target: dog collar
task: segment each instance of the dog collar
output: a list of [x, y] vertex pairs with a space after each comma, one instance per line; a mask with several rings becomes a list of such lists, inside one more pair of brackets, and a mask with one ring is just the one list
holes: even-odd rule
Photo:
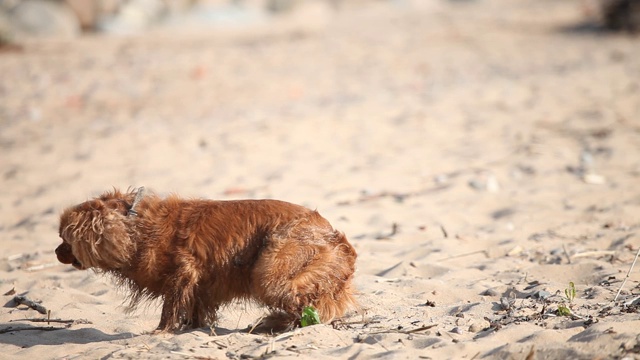
[[138, 215], [137, 210], [136, 212], [135, 208], [143, 198], [145, 189], [142, 185], [141, 187], [138, 188], [134, 199], [130, 209], [129, 208], [128, 215], [130, 217], [134, 217]]

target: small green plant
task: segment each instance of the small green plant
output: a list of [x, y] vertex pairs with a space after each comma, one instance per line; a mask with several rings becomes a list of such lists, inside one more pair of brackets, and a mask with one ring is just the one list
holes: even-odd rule
[[576, 291], [575, 286], [573, 282], [570, 282], [569, 284], [569, 288], [565, 289], [565, 295], [570, 304], [571, 303], [572, 303], [576, 296]]
[[557, 314], [560, 316], [570, 316], [572, 313], [570, 309], [566, 306], [563, 304], [559, 304], [558, 307]]
[[572, 282], [569, 283], [569, 288], [566, 288], [564, 291], [566, 299], [569, 305], [563, 303], [558, 305], [557, 315], [561, 316], [571, 316], [572, 312], [570, 308], [572, 305], [572, 303], [576, 296], [576, 291], [575, 284]]
[[317, 311], [314, 307], [310, 306], [306, 306], [303, 310], [301, 318], [301, 326], [304, 327], [317, 324], [320, 324], [320, 320], [319, 315]]

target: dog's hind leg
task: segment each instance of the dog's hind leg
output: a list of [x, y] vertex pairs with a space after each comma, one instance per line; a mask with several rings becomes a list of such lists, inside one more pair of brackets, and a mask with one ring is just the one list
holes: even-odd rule
[[185, 319], [185, 326], [192, 328], [198, 328], [210, 326], [214, 325], [216, 320], [217, 314], [217, 310], [219, 309], [219, 305], [213, 305], [205, 303], [200, 300], [201, 295], [197, 295], [194, 304], [191, 317], [190, 319]]
[[351, 283], [355, 267], [356, 253], [343, 234], [327, 226], [310, 225], [304, 221], [273, 234], [267, 246], [256, 263], [253, 272], [252, 292], [254, 296], [270, 307], [284, 311], [294, 320], [299, 319], [305, 306], [312, 306], [316, 308], [322, 321], [326, 323], [344, 314], [348, 308], [356, 304]]

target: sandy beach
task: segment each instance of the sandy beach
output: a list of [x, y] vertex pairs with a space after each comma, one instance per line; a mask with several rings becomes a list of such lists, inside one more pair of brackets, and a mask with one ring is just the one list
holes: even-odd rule
[[[73, 40], [30, 40], [0, 53], [0, 287], [4, 300], [0, 318], [0, 357], [10, 359], [240, 359], [283, 357], [326, 359], [640, 359], [640, 263], [628, 274], [640, 244], [640, 38], [586, 27], [583, 1], [480, 0], [371, 2], [338, 8], [310, 6], [264, 24], [241, 28], [178, 31], [160, 29], [130, 36], [86, 35]], [[355, 283], [363, 310], [331, 324], [315, 325], [280, 334], [257, 334], [249, 331], [268, 310], [251, 303], [225, 307], [216, 326], [176, 334], [150, 335], [159, 320], [158, 302], [128, 314], [122, 305], [125, 295], [107, 278], [56, 262], [60, 211], [108, 190], [144, 186], [159, 193], [217, 199], [270, 198], [284, 200], [316, 209], [348, 237], [358, 253]], [[21, 295], [44, 306], [44, 314], [14, 301]], [[48, 317], [68, 322], [34, 322]]]

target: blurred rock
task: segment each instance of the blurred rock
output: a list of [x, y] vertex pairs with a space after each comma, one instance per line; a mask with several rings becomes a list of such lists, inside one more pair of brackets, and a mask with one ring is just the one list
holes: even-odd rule
[[94, 29], [97, 18], [99, 14], [99, 1], [71, 0], [65, 0], [66, 4], [72, 9], [75, 14], [79, 22], [82, 29], [85, 30]]
[[266, 18], [266, 12], [260, 7], [249, 5], [241, 5], [234, 2], [225, 1], [202, 2], [180, 11], [169, 12], [162, 22], [163, 25], [181, 29], [182, 30], [207, 29], [225, 27], [238, 27], [262, 23]]
[[138, 32], [147, 28], [159, 22], [166, 10], [164, 1], [158, 0], [131, 0], [122, 4], [118, 9], [117, 13], [105, 16], [101, 16], [96, 26], [97, 30], [111, 33], [126, 34]]
[[282, 18], [288, 21], [290, 28], [300, 31], [319, 30], [327, 26], [334, 14], [334, 9], [328, 1], [297, 1], [300, 3], [286, 12]]
[[589, 172], [591, 173], [587, 173], [583, 174], [582, 179], [585, 183], [595, 185], [601, 185], [606, 183], [606, 178], [603, 176], [599, 174], [593, 173]]
[[470, 326], [469, 327], [468, 331], [472, 333], [477, 333], [486, 329], [490, 327], [490, 323], [488, 321], [484, 320], [474, 320]]
[[7, 13], [0, 11], [0, 47], [14, 43], [14, 34], [11, 21]]
[[468, 183], [470, 187], [476, 190], [483, 191], [487, 191], [492, 193], [496, 193], [500, 191], [500, 187], [499, 183], [497, 179], [493, 174], [489, 173], [485, 173], [477, 176], [469, 181]]
[[77, 36], [83, 31], [94, 31], [118, 34], [126, 34], [137, 33], [155, 27], [177, 26], [181, 28], [196, 28], [228, 26], [244, 26], [257, 24], [269, 19], [271, 15], [284, 17], [294, 28], [311, 29], [325, 27], [335, 11], [344, 6], [362, 6], [368, 3], [375, 3], [381, 0], [170, 0], [0, 0], [0, 43], [7, 43], [8, 39], [14, 39], [21, 36], [46, 36], [67, 38]]
[[481, 293], [482, 296], [498, 296], [499, 294], [500, 293], [496, 290], [492, 288], [490, 288]]
[[603, 0], [602, 13], [604, 24], [608, 29], [616, 31], [625, 31], [635, 33], [640, 32], [640, 0]]
[[276, 13], [290, 11], [293, 9], [296, 4], [302, 2], [299, 0], [269, 0], [266, 5], [268, 10]]
[[10, 19], [9, 24], [4, 25], [10, 29], [11, 36], [23, 36], [54, 37], [69, 38], [77, 36], [80, 32], [80, 24], [78, 19], [74, 13], [64, 2], [41, 0], [26, 0], [18, 2], [15, 6], [8, 8], [3, 8], [7, 13]]

